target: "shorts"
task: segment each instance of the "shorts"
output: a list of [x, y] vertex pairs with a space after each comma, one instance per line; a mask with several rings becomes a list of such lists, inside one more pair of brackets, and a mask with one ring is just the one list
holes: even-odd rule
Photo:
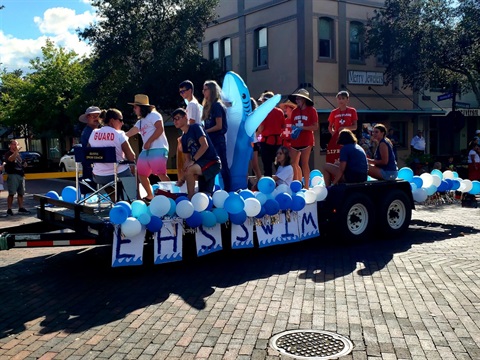
[[398, 171], [397, 170], [393, 171], [388, 171], [381, 169], [380, 170], [382, 177], [383, 180], [394, 180], [396, 179], [398, 175]]
[[258, 143], [253, 143], [253, 151], [256, 152], [254, 151], [259, 152], [260, 150], [260, 143], [256, 142]]
[[305, 150], [311, 146], [299, 146], [301, 147], [295, 146], [290, 147], [295, 150], [300, 152]]
[[152, 174], [157, 175], [166, 175], [167, 171], [168, 149], [161, 148], [157, 149], [142, 150], [140, 154], [137, 161], [137, 171], [138, 175], [147, 177]]
[[[102, 186], [114, 181], [114, 175], [97, 175], [93, 174], [93, 179], [97, 184], [102, 185]], [[129, 167], [127, 169], [117, 175], [117, 177], [131, 177], [133, 176]]]
[[[218, 161], [208, 166], [209, 162], [208, 164], [202, 166], [202, 175], [198, 177], [198, 187], [200, 192], [204, 192], [206, 193], [213, 194], [213, 190], [215, 185], [215, 178], [217, 174], [221, 172], [221, 162]], [[204, 167], [209, 166], [206, 168]]]
[[13, 196], [18, 193], [18, 196], [23, 196], [25, 193], [25, 181], [24, 176], [16, 174], [8, 174], [7, 183], [8, 194], [9, 196]]

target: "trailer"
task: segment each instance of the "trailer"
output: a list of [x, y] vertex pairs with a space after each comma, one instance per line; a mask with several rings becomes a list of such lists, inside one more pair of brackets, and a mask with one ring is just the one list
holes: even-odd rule
[[[414, 202], [409, 182], [402, 180], [393, 181], [373, 181], [351, 184], [340, 184], [329, 187], [326, 200], [317, 202], [318, 223], [321, 237], [356, 243], [374, 236], [382, 236], [386, 238], [398, 237], [408, 229], [414, 207]], [[41, 222], [27, 230], [20, 228], [14, 233], [4, 233], [0, 235], [0, 248], [6, 249], [24, 247], [71, 246], [112, 245], [115, 227], [109, 221], [108, 213], [109, 209], [85, 204], [77, 204], [54, 199], [43, 195], [34, 195], [34, 199], [39, 202], [37, 209], [37, 217]], [[152, 237], [147, 231], [146, 242], [151, 241]], [[186, 237], [192, 233], [187, 226]], [[222, 229], [222, 234], [228, 233]]]

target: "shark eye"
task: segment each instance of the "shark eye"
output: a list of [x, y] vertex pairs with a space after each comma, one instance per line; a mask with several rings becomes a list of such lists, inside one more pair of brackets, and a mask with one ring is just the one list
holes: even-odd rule
[[242, 94], [242, 99], [245, 99], [246, 98], [246, 94]]

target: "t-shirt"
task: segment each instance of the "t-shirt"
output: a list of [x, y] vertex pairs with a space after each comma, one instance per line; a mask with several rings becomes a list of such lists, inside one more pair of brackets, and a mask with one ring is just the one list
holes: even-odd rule
[[[19, 175], [24, 176], [24, 172], [23, 161], [20, 155], [17, 156], [14, 161], [9, 161], [8, 159], [13, 153], [13, 152], [9, 150], [4, 154], [5, 165], [4, 169], [7, 174], [15, 174]], [[2, 176], [1, 173], [0, 171], [0, 176]]]
[[472, 160], [472, 155], [474, 155], [475, 164], [476, 163], [480, 163], [480, 157], [478, 153], [473, 149], [471, 149], [468, 154], [468, 164], [473, 163]]
[[356, 121], [358, 121], [358, 117], [356, 109], [351, 107], [348, 107], [343, 111], [338, 108], [332, 110], [330, 114], [328, 119], [329, 123], [333, 125], [335, 132], [339, 132], [340, 127], [344, 127], [351, 126]]
[[377, 148], [375, 152], [374, 157], [376, 160], [381, 160], [380, 144], [384, 143], [387, 145], [388, 149], [388, 163], [385, 165], [376, 165], [380, 168], [386, 171], [395, 171], [397, 170], [397, 166], [395, 157], [393, 151], [393, 149], [389, 142], [388, 143], [385, 139], [381, 139]]
[[[141, 119], [136, 122], [135, 127], [138, 128], [142, 138], [144, 144], [152, 136], [156, 129], [155, 124], [157, 121], [161, 121], [163, 125], [163, 119], [160, 113], [153, 109], [146, 117]], [[163, 133], [156, 139], [152, 143], [150, 149], [164, 149], [169, 150], [169, 146], [167, 138], [164, 130]]]
[[191, 124], [188, 128], [187, 132], [184, 133], [181, 138], [182, 149], [184, 153], [189, 153], [193, 159], [201, 146], [199, 139], [202, 137], [206, 137], [208, 147], [204, 154], [196, 161], [199, 166], [202, 167], [206, 164], [211, 161], [216, 160], [220, 161], [220, 159], [217, 155], [215, 148], [208, 134], [206, 134], [202, 126], [198, 124]]
[[[93, 130], [89, 140], [90, 147], [115, 147], [116, 151], [116, 156], [117, 162], [124, 160], [124, 154], [122, 148], [122, 144], [128, 139], [124, 131], [117, 130], [109, 126], [105, 126], [101, 128]], [[93, 170], [93, 174], [101, 176], [114, 175], [114, 163], [94, 163]], [[117, 166], [117, 173], [121, 173], [127, 169], [129, 165], [123, 164]]]
[[93, 130], [93, 128], [87, 125], [83, 130], [81, 134], [81, 137], [80, 142], [83, 148], [87, 147], [90, 136]]
[[295, 139], [291, 138], [292, 125], [299, 127], [311, 126], [318, 122], [318, 115], [316, 109], [312, 106], [308, 106], [303, 110], [297, 107], [293, 111], [290, 118], [286, 122], [286, 128], [284, 134], [288, 134], [289, 140], [292, 147], [299, 147], [314, 146], [314, 138], [313, 131], [301, 131], [299, 136]]
[[425, 144], [425, 139], [424, 137], [420, 137], [417, 135], [412, 138], [411, 145], [415, 150], [421, 151], [425, 151], [426, 143]]
[[290, 164], [286, 166], [279, 166], [275, 175], [279, 178], [277, 180], [276, 182], [277, 186], [283, 184], [290, 186], [293, 180], [293, 168]]
[[364, 177], [364, 181], [368, 180], [367, 179], [368, 173], [368, 163], [367, 158], [365, 152], [361, 146], [357, 144], [346, 144], [341, 147], [340, 154], [340, 162], [346, 162], [347, 164], [344, 173], [346, 179], [359, 179], [359, 175]]
[[261, 133], [263, 142], [269, 145], [281, 145], [282, 141], [280, 137], [282, 132], [285, 127], [285, 117], [283, 111], [280, 109], [275, 107], [266, 117], [262, 122], [263, 128]]
[[210, 132], [208, 134], [213, 143], [218, 144], [216, 143], [225, 142], [225, 136], [224, 136], [228, 129], [228, 126], [226, 116], [226, 111], [222, 103], [218, 102], [214, 102], [211, 107], [209, 117], [205, 121], [205, 129], [208, 130], [216, 125], [216, 118], [221, 117], [222, 119], [222, 129], [218, 131]]
[[195, 97], [194, 98], [193, 96], [192, 101], [188, 102], [186, 99], [187, 105], [186, 110], [188, 119], [191, 120], [195, 120], [196, 125], [197, 124], [201, 124], [202, 112], [203, 108], [202, 105], [200, 105]]

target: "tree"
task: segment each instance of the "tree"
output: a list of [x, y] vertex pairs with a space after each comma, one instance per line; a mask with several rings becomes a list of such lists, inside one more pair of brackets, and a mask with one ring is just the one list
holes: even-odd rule
[[90, 92], [100, 106], [111, 106], [115, 103], [120, 108], [133, 99], [134, 93], [144, 93], [150, 96], [150, 102], [164, 109], [170, 109], [178, 106], [181, 100], [177, 92], [179, 83], [187, 78], [193, 81], [203, 81], [209, 78], [216, 78], [220, 75], [218, 66], [203, 59], [200, 45], [206, 25], [214, 19], [214, 10], [219, 0], [94, 0], [92, 4], [98, 8], [99, 22], [80, 32], [80, 36], [89, 41], [94, 48], [92, 66], [94, 77], [89, 85]]
[[374, 16], [368, 22], [366, 33], [366, 55], [375, 55], [383, 57], [383, 62], [387, 65], [385, 73], [387, 82], [391, 82], [398, 76], [402, 77], [404, 86], [417, 90], [429, 88], [432, 80], [440, 78], [446, 83], [459, 85], [459, 91], [472, 91], [476, 96], [477, 101], [480, 105], [480, 24], [480, 6], [477, 0], [386, 0], [384, 8], [376, 11]]
[[5, 124], [20, 130], [23, 137], [29, 137], [32, 133], [39, 137], [62, 137], [73, 134], [73, 125], [79, 113], [78, 106], [87, 79], [85, 66], [75, 52], [68, 52], [61, 48], [57, 48], [52, 41], [48, 40], [42, 48], [42, 58], [38, 57], [30, 61], [31, 74], [23, 75], [20, 70], [0, 73], [1, 89], [0, 118]]

